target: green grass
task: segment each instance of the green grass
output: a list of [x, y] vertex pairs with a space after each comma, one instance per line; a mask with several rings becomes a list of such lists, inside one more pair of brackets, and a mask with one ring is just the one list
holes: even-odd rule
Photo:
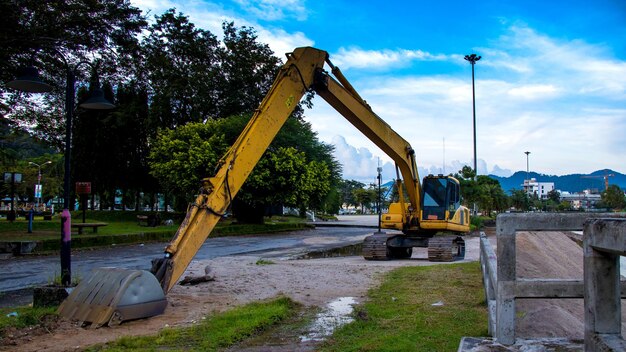
[[221, 313], [210, 316], [193, 326], [184, 328], [167, 328], [153, 336], [131, 337], [123, 337], [114, 342], [104, 345], [94, 346], [86, 351], [214, 351], [225, 348], [256, 334], [295, 315], [299, 309], [298, 305], [289, 299], [284, 297], [267, 302], [253, 303]]
[[[339, 329], [335, 333], [322, 347], [321, 351], [457, 351], [461, 336], [487, 336], [487, 314], [481, 279], [480, 267], [478, 263], [459, 264], [422, 267], [409, 267], [396, 269], [386, 276], [381, 286], [368, 292], [369, 299], [366, 303], [358, 307], [355, 321]], [[432, 303], [443, 301], [444, 306], [432, 306]]]
[[[6, 328], [15, 328], [19, 329], [37, 325], [41, 322], [44, 317], [48, 315], [56, 316], [57, 315], [56, 311], [57, 307], [43, 307], [37, 308], [26, 306], [23, 307], [5, 308], [0, 309], [0, 337], [4, 336]], [[13, 315], [14, 312], [18, 314], [15, 316], [8, 316], [9, 314]]]
[[[143, 243], [152, 242], [167, 242], [171, 240], [179, 226], [178, 221], [171, 225], [162, 225], [154, 227], [140, 226], [136, 220], [136, 213], [130, 212], [104, 211], [106, 212], [87, 212], [86, 222], [106, 222], [107, 226], [98, 228], [98, 233], [92, 233], [91, 229], [85, 229], [83, 234], [79, 235], [73, 229], [72, 242], [72, 248], [89, 248], [119, 244]], [[60, 245], [60, 218], [56, 214], [52, 221], [45, 221], [40, 217], [36, 217], [33, 226], [33, 233], [27, 233], [28, 222], [22, 218], [12, 222], [0, 219], [0, 242], [31, 241], [39, 242], [35, 249], [35, 253], [45, 253], [58, 250]], [[255, 234], [266, 234], [303, 229], [307, 227], [301, 218], [289, 217], [276, 217], [268, 218], [266, 224], [231, 224], [231, 220], [221, 221], [211, 233], [211, 237], [233, 236]], [[82, 222], [82, 215], [79, 211], [72, 214], [72, 223]], [[172, 213], [174, 219], [180, 218], [180, 214]], [[169, 213], [162, 216], [162, 219], [168, 218]]]

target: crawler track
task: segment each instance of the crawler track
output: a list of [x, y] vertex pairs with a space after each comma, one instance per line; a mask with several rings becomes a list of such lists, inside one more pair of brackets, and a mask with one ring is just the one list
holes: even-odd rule
[[363, 257], [367, 260], [388, 260], [392, 259], [390, 251], [387, 246], [387, 242], [391, 235], [384, 233], [375, 233], [375, 234], [365, 237], [363, 244], [362, 251]]
[[429, 239], [428, 256], [429, 261], [436, 262], [448, 262], [465, 259], [465, 242], [460, 236], [437, 236]]

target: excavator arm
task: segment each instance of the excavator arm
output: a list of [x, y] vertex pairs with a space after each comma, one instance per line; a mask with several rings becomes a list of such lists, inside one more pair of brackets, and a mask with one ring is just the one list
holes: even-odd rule
[[[215, 176], [204, 180], [201, 193], [191, 205], [183, 222], [172, 240], [165, 250], [165, 256], [153, 262], [153, 272], [163, 287], [164, 292], [168, 292], [181, 276], [201, 246], [224, 213], [235, 196], [259, 160], [307, 90], [312, 89], [395, 161], [405, 181], [409, 200], [414, 209], [419, 209], [420, 191], [419, 182], [413, 148], [386, 123], [372, 111], [370, 107], [358, 94], [336, 66], [329, 61], [327, 52], [310, 47], [298, 48], [288, 55], [288, 59], [281, 69], [270, 90], [239, 137], [219, 163], [220, 167]], [[329, 65], [337, 80], [330, 76], [324, 69], [325, 62]]]
[[[401, 217], [394, 224], [402, 229], [420, 229], [421, 192], [414, 153], [408, 142], [398, 135], [391, 127], [375, 114], [338, 69], [329, 61], [327, 52], [309, 47], [302, 47], [287, 55], [287, 61], [280, 70], [270, 90], [239, 137], [220, 161], [216, 175], [203, 180], [201, 192], [190, 206], [184, 220], [166, 249], [163, 257], [153, 260], [151, 274], [145, 271], [105, 268], [96, 270], [92, 276], [77, 286], [59, 309], [59, 313], [68, 318], [88, 322], [95, 326], [161, 314], [167, 303], [164, 295], [174, 286], [224, 213], [272, 141], [307, 91], [312, 89], [388, 155], [393, 159], [402, 175], [410, 204], [402, 203], [395, 215]], [[371, 241], [373, 253], [383, 252], [381, 258], [389, 258], [384, 241], [381, 246]], [[329, 66], [335, 78], [331, 77], [324, 69], [325, 63]], [[443, 226], [437, 223], [433, 228]], [[442, 225], [447, 226], [444, 219]]]
[[181, 276], [201, 246], [229, 206], [247, 178], [283, 125], [307, 91], [314, 83], [316, 72], [322, 69], [328, 57], [327, 52], [308, 47], [294, 49], [293, 53], [288, 54], [288, 60], [282, 67], [270, 90], [236, 141], [219, 162], [220, 166], [215, 176], [204, 180], [202, 192], [191, 205], [184, 220], [170, 243], [166, 248], [164, 258], [154, 261], [152, 271], [160, 282], [164, 291], [168, 292]]

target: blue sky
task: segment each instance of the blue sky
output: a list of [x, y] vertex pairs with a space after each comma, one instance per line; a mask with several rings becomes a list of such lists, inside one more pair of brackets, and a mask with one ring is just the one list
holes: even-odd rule
[[[456, 172], [465, 164], [471, 165], [473, 156], [472, 121], [471, 67], [462, 57], [473, 52], [483, 57], [476, 65], [477, 154], [479, 174], [493, 173], [503, 176], [526, 169], [526, 151], [530, 151], [530, 171], [552, 174], [586, 173], [606, 168], [626, 173], [626, 2], [622, 0], [571, 1], [422, 1], [272, 0], [188, 1], [130, 0], [133, 4], [154, 15], [173, 7], [189, 16], [192, 22], [219, 35], [222, 21], [234, 21], [236, 25], [255, 27], [261, 41], [269, 44], [279, 57], [299, 46], [314, 46], [329, 52], [331, 61], [339, 67], [377, 114], [408, 140], [416, 151], [420, 174]], [[379, 158], [384, 170], [384, 180], [396, 177], [390, 159], [320, 99], [315, 99], [315, 107], [305, 113], [321, 140], [335, 145], [337, 157], [344, 167], [344, 178], [370, 182], [374, 181]]]

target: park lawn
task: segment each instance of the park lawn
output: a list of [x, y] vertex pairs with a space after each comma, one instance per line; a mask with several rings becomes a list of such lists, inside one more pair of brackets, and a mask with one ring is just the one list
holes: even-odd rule
[[[28, 226], [28, 222], [22, 219], [11, 222], [5, 220], [0, 222], [0, 241], [32, 241], [55, 240], [59, 240], [61, 226], [59, 218], [56, 217], [51, 220], [47, 221], [35, 219], [32, 233], [27, 232]], [[179, 226], [177, 224], [165, 226], [164, 225], [153, 227], [139, 226], [136, 221], [104, 221], [86, 218], [86, 223], [107, 223], [107, 226], [99, 227], [96, 233], [92, 233], [92, 229], [84, 229], [83, 234], [77, 235], [77, 229], [72, 229], [72, 237], [92, 237], [125, 234], [133, 234], [149, 232], [163, 232], [173, 234]], [[82, 222], [82, 218], [72, 218], [72, 223], [78, 223]]]
[[[77, 235], [77, 229], [72, 229], [72, 248], [90, 248], [115, 244], [125, 244], [155, 242], [167, 242], [171, 240], [179, 226], [179, 221], [173, 221], [173, 225], [161, 225], [153, 227], [140, 226], [136, 219], [136, 215], [131, 212], [87, 212], [86, 223], [106, 223], [107, 226], [99, 227], [96, 234], [89, 228], [84, 229], [83, 234]], [[12, 222], [0, 219], [0, 242], [34, 241], [38, 243], [35, 252], [43, 253], [58, 250], [60, 246], [60, 219], [57, 214], [52, 220], [45, 221], [40, 217], [36, 217], [33, 223], [33, 233], [27, 233], [28, 222], [22, 218]], [[211, 233], [212, 237], [260, 234], [269, 234], [287, 231], [299, 230], [307, 228], [305, 220], [295, 217], [278, 217], [266, 218], [265, 224], [233, 224], [231, 219], [222, 219]], [[78, 212], [72, 215], [72, 223], [82, 223], [82, 215]]]
[[487, 324], [487, 310], [482, 283], [480, 266], [478, 262], [458, 264], [399, 268], [386, 275], [381, 286], [368, 292], [368, 301], [356, 308], [355, 321], [337, 330], [334, 334], [324, 345], [321, 351], [457, 351], [462, 336], [488, 336]]

